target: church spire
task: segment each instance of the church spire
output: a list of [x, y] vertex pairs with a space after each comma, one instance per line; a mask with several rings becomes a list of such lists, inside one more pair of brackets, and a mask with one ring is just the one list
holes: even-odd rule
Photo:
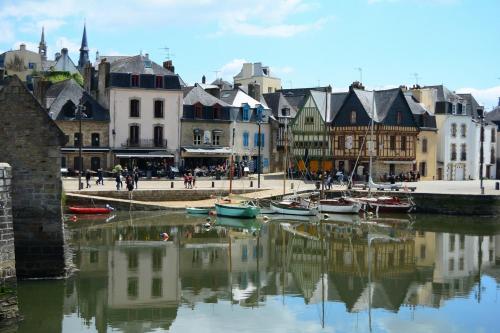
[[41, 57], [42, 61], [46, 61], [47, 59], [47, 47], [45, 42], [44, 31], [44, 27], [42, 27], [42, 31], [41, 38], [39, 45], [39, 54]]
[[83, 33], [81, 46], [80, 51], [80, 55], [78, 63], [78, 66], [82, 71], [85, 65], [85, 64], [89, 62], [89, 50], [87, 42], [86, 29], [86, 24], [84, 24], [84, 28]]

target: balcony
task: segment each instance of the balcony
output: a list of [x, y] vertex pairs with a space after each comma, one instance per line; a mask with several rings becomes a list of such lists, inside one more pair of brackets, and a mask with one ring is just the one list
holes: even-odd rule
[[125, 141], [127, 142], [122, 143], [122, 147], [131, 148], [166, 148], [167, 146], [167, 140], [150, 139], [146, 139], [134, 140], [129, 139]]

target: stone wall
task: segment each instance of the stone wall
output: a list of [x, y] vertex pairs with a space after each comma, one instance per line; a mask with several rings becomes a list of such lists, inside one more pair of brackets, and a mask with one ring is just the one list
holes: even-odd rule
[[[97, 121], [83, 120], [82, 125], [83, 147], [92, 147], [91, 137], [92, 133], [98, 133], [100, 137], [100, 143], [99, 147], [109, 147], [109, 122], [101, 121]], [[70, 121], [64, 120], [57, 120], [56, 123], [61, 130], [68, 136], [68, 141], [66, 144], [67, 147], [75, 147], [74, 140], [74, 135], [79, 132], [79, 121], [75, 120]]]
[[11, 181], [11, 169], [9, 165], [5, 163], [0, 163], [0, 325], [6, 324], [13, 321], [17, 318], [18, 314], [16, 283], [15, 257], [14, 248], [14, 238], [12, 218], [10, 191]]
[[58, 277], [66, 274], [66, 263], [61, 203], [62, 187], [60, 167], [61, 159], [60, 149], [65, 140], [63, 133], [21, 81], [16, 77], [11, 77], [0, 91], [0, 122], [1, 126], [0, 137], [0, 158], [12, 166], [12, 209], [13, 217], [17, 276], [23, 278], [46, 277]]

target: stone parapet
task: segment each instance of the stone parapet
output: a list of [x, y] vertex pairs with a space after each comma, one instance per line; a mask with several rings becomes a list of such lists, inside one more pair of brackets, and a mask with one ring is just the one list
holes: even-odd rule
[[12, 212], [11, 194], [10, 196], [12, 174], [10, 165], [5, 163], [0, 163], [0, 325], [8, 324], [16, 320], [18, 316], [17, 294], [16, 287], [15, 249], [14, 244], [14, 238]]

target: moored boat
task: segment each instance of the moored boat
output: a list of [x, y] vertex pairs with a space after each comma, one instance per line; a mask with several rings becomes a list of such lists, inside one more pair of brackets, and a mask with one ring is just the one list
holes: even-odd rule
[[260, 208], [256, 206], [252, 205], [248, 203], [216, 203], [215, 208], [217, 216], [233, 217], [246, 218], [255, 218], [260, 212]]
[[276, 213], [290, 215], [310, 216], [314, 216], [318, 214], [317, 208], [311, 207], [306, 207], [295, 201], [272, 201], [270, 204], [270, 208]]
[[210, 210], [210, 208], [206, 208], [192, 207], [187, 207], [186, 209], [186, 213], [191, 214], [197, 214], [204, 215], [209, 214]]
[[381, 197], [369, 197], [353, 198], [348, 200], [361, 203], [363, 209], [368, 210], [373, 210], [378, 213], [379, 212], [390, 212], [394, 213], [398, 212], [403, 213], [407, 213], [411, 212], [415, 209], [415, 205], [411, 198], [407, 200], [402, 200], [398, 197], [379, 196]]
[[109, 206], [103, 207], [81, 207], [71, 206], [68, 208], [71, 213], [78, 214], [108, 214], [115, 209]]
[[356, 214], [360, 211], [362, 204], [359, 202], [348, 200], [344, 198], [340, 198], [336, 199], [323, 199], [319, 201], [318, 208], [320, 212], [333, 213]]

